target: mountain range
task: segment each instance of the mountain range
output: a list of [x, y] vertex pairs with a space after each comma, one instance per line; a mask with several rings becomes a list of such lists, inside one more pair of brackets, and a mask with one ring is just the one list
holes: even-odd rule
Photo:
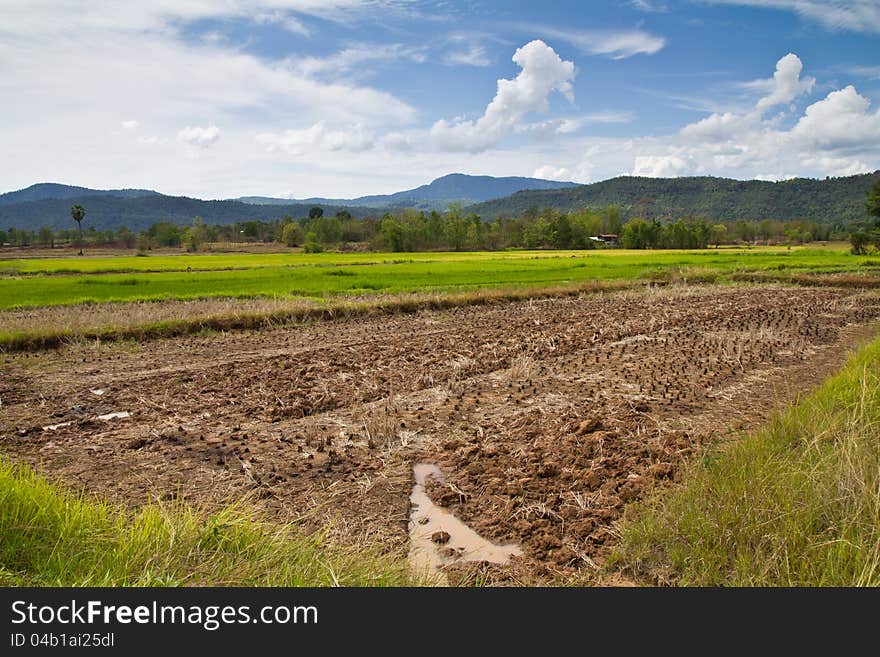
[[570, 189], [521, 191], [507, 197], [473, 205], [467, 209], [489, 219], [501, 216], [518, 216], [531, 209], [552, 208], [563, 211], [586, 207], [597, 209], [613, 205], [620, 206], [625, 218], [637, 215], [649, 218], [663, 219], [693, 217], [722, 221], [774, 219], [781, 220], [805, 219], [824, 223], [840, 224], [866, 219], [866, 194], [880, 177], [880, 169], [874, 173], [823, 179], [796, 178], [777, 182], [754, 180], [744, 181], [712, 177], [653, 178], [623, 176]]
[[395, 208], [410, 207], [427, 210], [444, 210], [452, 203], [459, 203], [465, 206], [507, 196], [523, 190], [548, 190], [578, 187], [578, 183], [554, 181], [523, 177], [508, 177], [474, 176], [457, 173], [453, 173], [437, 178], [430, 183], [419, 187], [387, 195], [374, 195], [348, 199], [336, 199], [316, 197], [298, 200], [263, 197], [241, 197], [236, 200], [257, 204], [282, 204], [297, 203], [377, 208]]
[[624, 217], [639, 215], [663, 220], [689, 216], [721, 221], [765, 219], [802, 219], [839, 224], [865, 219], [865, 194], [880, 177], [880, 172], [822, 180], [801, 178], [778, 182], [746, 181], [709, 177], [651, 178], [625, 176], [585, 185], [528, 178], [502, 178], [449, 174], [420, 187], [387, 195], [366, 196], [352, 199], [244, 197], [225, 200], [205, 200], [164, 194], [144, 189], [99, 190], [44, 182], [0, 195], [0, 229], [13, 228], [35, 229], [46, 226], [56, 229], [71, 227], [70, 206], [76, 203], [87, 207], [85, 226], [103, 230], [125, 226], [137, 232], [160, 220], [187, 225], [198, 215], [206, 222], [222, 224], [252, 220], [270, 220], [286, 215], [304, 217], [317, 204], [329, 215], [345, 210], [355, 217], [375, 216], [390, 210], [411, 207], [422, 209], [444, 209], [451, 203], [461, 203], [469, 211], [488, 219], [504, 216], [518, 216], [528, 211], [549, 208], [568, 211], [584, 207], [599, 209], [615, 204], [621, 207]]

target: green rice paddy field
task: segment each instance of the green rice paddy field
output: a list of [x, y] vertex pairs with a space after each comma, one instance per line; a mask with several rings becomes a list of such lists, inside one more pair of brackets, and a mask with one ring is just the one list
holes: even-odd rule
[[880, 268], [880, 260], [854, 256], [843, 248], [785, 248], [711, 249], [696, 251], [629, 251], [625, 250], [390, 254], [308, 253], [134, 256], [0, 260], [0, 310], [83, 303], [208, 298], [319, 298], [342, 295], [394, 294], [416, 292], [453, 292], [483, 289], [564, 286], [590, 281], [662, 279], [674, 276], [724, 278], [736, 274], [771, 274], [784, 280], [785, 276], [807, 273], [864, 272]]

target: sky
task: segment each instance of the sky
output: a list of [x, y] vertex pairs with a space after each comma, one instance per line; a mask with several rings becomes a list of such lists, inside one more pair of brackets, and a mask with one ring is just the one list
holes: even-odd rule
[[440, 0], [164, 0], [132, 3], [113, 0], [3, 0], [0, 27], [0, 193], [46, 181], [100, 188], [142, 188], [202, 198], [229, 198], [247, 195], [348, 198], [404, 190], [452, 172], [500, 176], [527, 176], [587, 183], [622, 175], [665, 177], [703, 175], [766, 180], [850, 175], [880, 169], [880, 0], [646, 0], [459, 2]]

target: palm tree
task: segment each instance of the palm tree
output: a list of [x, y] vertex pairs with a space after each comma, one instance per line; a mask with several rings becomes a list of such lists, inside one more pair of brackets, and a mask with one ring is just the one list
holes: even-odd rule
[[84, 219], [86, 212], [84, 207], [78, 204], [71, 207], [71, 217], [77, 222], [79, 229], [79, 241], [80, 245], [79, 256], [83, 255], [82, 245], [83, 241], [82, 226], [82, 220]]

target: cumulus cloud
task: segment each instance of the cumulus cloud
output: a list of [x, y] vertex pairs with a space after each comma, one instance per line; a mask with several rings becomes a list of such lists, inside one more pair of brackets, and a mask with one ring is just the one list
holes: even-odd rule
[[451, 123], [445, 120], [438, 120], [432, 127], [430, 133], [434, 143], [443, 148], [452, 150], [479, 151], [487, 149], [518, 127], [526, 115], [532, 112], [547, 111], [549, 106], [548, 99], [551, 93], [556, 91], [573, 101], [572, 81], [575, 75], [574, 62], [563, 61], [553, 49], [541, 40], [534, 40], [516, 50], [512, 59], [522, 69], [515, 79], [498, 79], [496, 95], [487, 107], [482, 117], [475, 121], [460, 121]]
[[801, 78], [802, 63], [793, 53], [779, 59], [773, 79], [748, 83], [746, 87], [762, 90], [764, 94], [749, 111], [738, 112], [732, 111], [716, 113], [682, 128], [677, 137], [639, 142], [632, 172], [637, 175], [666, 176], [697, 174], [718, 175], [725, 171], [733, 172], [736, 177], [755, 175], [774, 177], [766, 171], [779, 171], [778, 179], [786, 177], [790, 171], [815, 171], [819, 175], [850, 175], [875, 169], [880, 153], [880, 111], [871, 111], [870, 102], [851, 85], [831, 92], [824, 98], [808, 105], [791, 128], [781, 127], [779, 117], [764, 117], [771, 107], [788, 104], [814, 88], [814, 78]]
[[296, 155], [304, 155], [314, 150], [362, 152], [373, 148], [375, 144], [373, 135], [362, 125], [356, 125], [347, 130], [328, 130], [323, 120], [305, 129], [291, 129], [278, 133], [261, 133], [256, 136], [256, 141], [270, 151], [280, 150]]
[[815, 79], [811, 77], [801, 78], [803, 64], [795, 54], [790, 53], [778, 60], [773, 78], [752, 81], [744, 84], [745, 88], [761, 91], [764, 95], [758, 100], [753, 109], [746, 112], [726, 112], [714, 113], [701, 120], [683, 127], [680, 132], [683, 136], [721, 141], [755, 128], [761, 123], [763, 115], [770, 109], [781, 104], [790, 103], [798, 97], [811, 91], [815, 84]]
[[756, 108], [761, 111], [777, 105], [788, 103], [803, 94], [811, 91], [815, 84], [815, 78], [810, 77], [800, 78], [803, 67], [801, 60], [794, 53], [789, 53], [780, 59], [777, 63], [774, 75], [770, 85], [771, 89], [769, 94], [759, 100]]
[[843, 149], [866, 144], [880, 144], [880, 111], [870, 112], [870, 101], [858, 93], [854, 86], [850, 85], [841, 90], [831, 92], [823, 99], [809, 106], [791, 132], [793, 136], [824, 149]]
[[723, 140], [753, 125], [758, 117], [754, 113], [740, 114], [729, 112], [715, 113], [694, 123], [684, 126], [680, 132], [684, 136], [714, 140]]
[[178, 141], [194, 146], [205, 148], [210, 147], [219, 139], [220, 131], [216, 125], [205, 127], [193, 126], [195, 127], [188, 126], [178, 132], [177, 137]]

